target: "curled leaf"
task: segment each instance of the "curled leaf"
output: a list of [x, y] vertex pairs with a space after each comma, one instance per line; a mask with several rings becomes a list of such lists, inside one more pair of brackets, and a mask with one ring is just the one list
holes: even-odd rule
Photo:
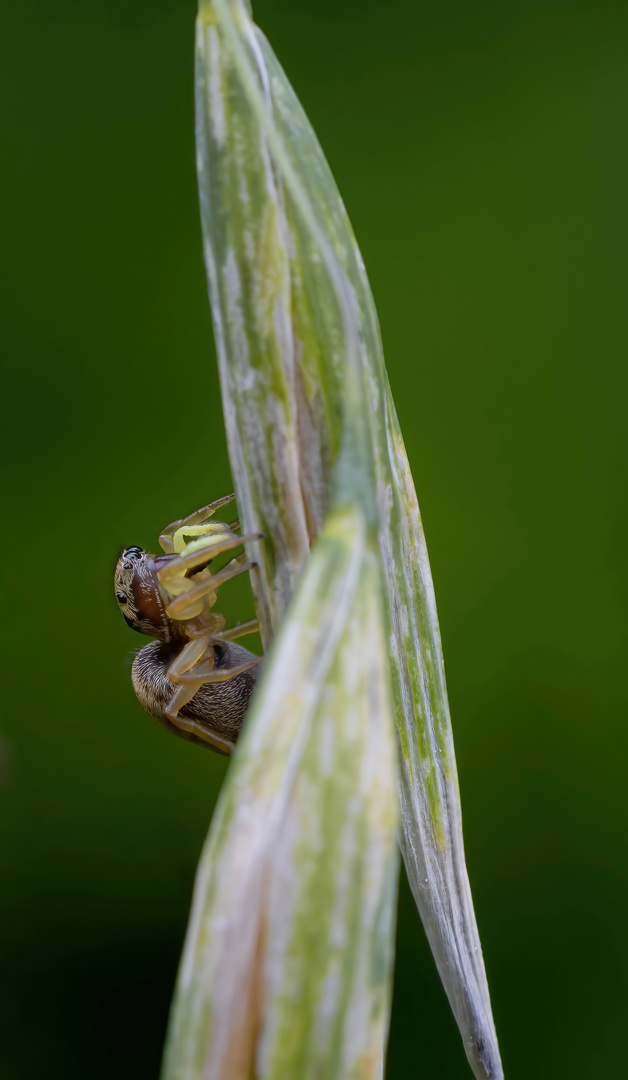
[[163, 1080], [281, 1080], [380, 1076], [388, 1020], [397, 855], [396, 755], [384, 639], [378, 561], [368, 545], [365, 524], [359, 512], [350, 509], [333, 513], [319, 540], [275, 642], [242, 741], [226, 782], [200, 865], [171, 1023]]

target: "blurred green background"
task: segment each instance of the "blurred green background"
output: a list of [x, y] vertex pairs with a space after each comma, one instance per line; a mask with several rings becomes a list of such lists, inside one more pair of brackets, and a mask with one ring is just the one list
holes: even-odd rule
[[[626, 1076], [627, 883], [626, 454], [628, 4], [560, 0], [257, 0], [256, 12], [315, 125], [352, 217], [378, 303], [390, 375], [421, 501], [440, 613], [462, 791], [467, 855], [507, 1078], [610, 1078]], [[2, 651], [5, 662], [1, 744], [0, 1071], [3, 1080], [155, 1079], [196, 863], [226, 766], [223, 760], [172, 737], [142, 713], [131, 692], [130, 657], [140, 643], [121, 621], [112, 596], [111, 573], [120, 544], [153, 545], [160, 527], [230, 488], [200, 241], [193, 149], [193, 0], [36, 0], [4, 6], [0, 75], [5, 166], [0, 177], [3, 248], [2, 321], [5, 461]], [[406, 885], [402, 883], [388, 1078], [468, 1079], [470, 1073]], [[224, 611], [232, 620], [251, 616], [248, 591], [233, 587]]]

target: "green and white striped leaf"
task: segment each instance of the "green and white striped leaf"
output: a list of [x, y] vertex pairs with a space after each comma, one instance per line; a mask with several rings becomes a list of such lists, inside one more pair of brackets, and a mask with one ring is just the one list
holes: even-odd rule
[[[269, 45], [251, 21], [249, 7], [240, 0], [201, 0], [197, 30], [197, 135], [199, 180], [206, 260], [231, 461], [245, 531], [264, 530], [267, 539], [254, 554], [260, 566], [254, 582], [263, 637], [268, 643], [277, 629], [330, 507], [334, 489], [346, 499], [352, 492], [369, 520], [368, 486], [376, 497], [382, 567], [386, 578], [392, 685], [401, 759], [400, 794], [404, 856], [413, 892], [475, 1076], [499, 1080], [502, 1074], [485, 973], [465, 865], [459, 793], [434, 594], [417, 500], [386, 376], [377, 318], [364, 267], [335, 183], [311, 127]], [[362, 392], [350, 394], [350, 376], [359, 359]]]
[[396, 754], [383, 625], [379, 561], [368, 546], [365, 520], [359, 510], [349, 509], [332, 514], [317, 543], [272, 649], [243, 739], [228, 776], [201, 861], [173, 1010], [163, 1080], [308, 1080], [380, 1077], [388, 1022], [397, 868]]

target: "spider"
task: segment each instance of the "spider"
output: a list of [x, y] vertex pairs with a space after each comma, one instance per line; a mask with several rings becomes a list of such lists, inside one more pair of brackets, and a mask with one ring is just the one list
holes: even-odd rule
[[261, 659], [235, 643], [235, 639], [258, 630], [256, 619], [226, 631], [224, 616], [210, 612], [217, 599], [217, 589], [227, 581], [255, 566], [242, 553], [213, 576], [208, 567], [216, 556], [263, 537], [261, 533], [240, 537], [235, 534], [238, 523], [227, 524], [208, 521], [219, 508], [234, 501], [235, 495], [228, 495], [169, 525], [158, 538], [164, 554], [155, 556], [134, 545], [122, 550], [115, 569], [114, 584], [117, 603], [129, 627], [156, 639], [138, 651], [131, 668], [134, 691], [145, 710], [181, 737], [226, 755], [232, 752], [256, 682], [258, 664]]

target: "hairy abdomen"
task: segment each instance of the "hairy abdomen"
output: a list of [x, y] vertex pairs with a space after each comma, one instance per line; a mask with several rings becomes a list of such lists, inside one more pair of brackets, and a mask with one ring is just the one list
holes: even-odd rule
[[[189, 718], [235, 744], [254, 689], [259, 668], [255, 667], [223, 682], [207, 683], [200, 687], [193, 699], [180, 710], [180, 715]], [[208, 743], [191, 733], [181, 731], [165, 714], [177, 687], [167, 676], [168, 668], [180, 650], [180, 646], [154, 641], [138, 651], [132, 666], [132, 679], [135, 692], [143, 708], [171, 731], [188, 740], [207, 747]], [[214, 642], [216, 670], [231, 668], [254, 658], [253, 654], [234, 642]]]

